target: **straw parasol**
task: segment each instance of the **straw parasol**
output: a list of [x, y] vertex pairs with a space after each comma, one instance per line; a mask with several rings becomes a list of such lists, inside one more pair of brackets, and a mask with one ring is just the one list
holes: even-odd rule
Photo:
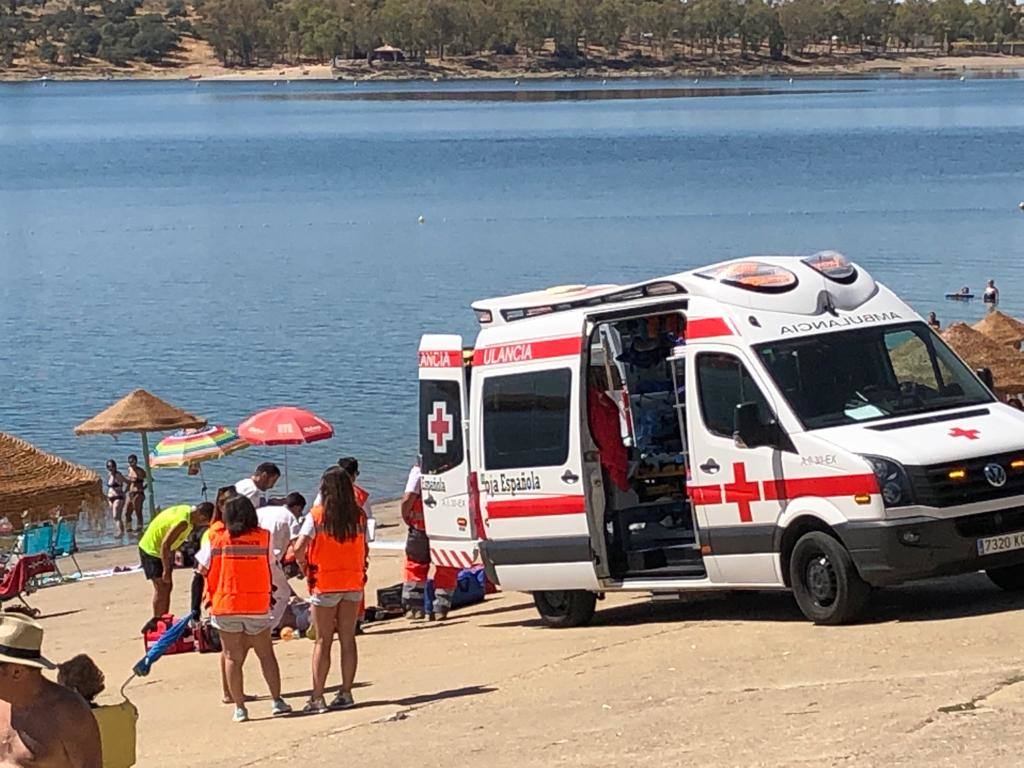
[[17, 437], [0, 432], [0, 516], [7, 516], [15, 526], [21, 521], [23, 513], [28, 512], [28, 520], [38, 520], [45, 517], [57, 506], [78, 513], [83, 505], [99, 508], [104, 504], [101, 477], [89, 469], [48, 453]]
[[1015, 347], [1024, 339], [1024, 323], [998, 310], [994, 310], [989, 313], [980, 321], [972, 326], [974, 330], [978, 331], [988, 338], [999, 343]]
[[79, 425], [74, 430], [77, 435], [102, 434], [114, 435], [129, 432], [137, 432], [141, 435], [142, 451], [147, 477], [150, 517], [155, 514], [155, 505], [152, 476], [149, 460], [148, 432], [159, 432], [182, 429], [204, 427], [207, 421], [182, 410], [142, 389], [137, 389], [100, 413]]

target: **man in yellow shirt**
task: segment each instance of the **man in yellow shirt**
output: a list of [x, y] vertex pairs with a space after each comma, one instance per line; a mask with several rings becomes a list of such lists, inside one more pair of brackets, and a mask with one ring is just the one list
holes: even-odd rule
[[187, 539], [194, 527], [210, 523], [214, 507], [210, 502], [204, 502], [194, 507], [184, 504], [169, 507], [153, 518], [139, 542], [140, 563], [146, 578], [153, 584], [154, 594], [152, 607], [154, 619], [169, 613], [172, 584], [173, 554]]

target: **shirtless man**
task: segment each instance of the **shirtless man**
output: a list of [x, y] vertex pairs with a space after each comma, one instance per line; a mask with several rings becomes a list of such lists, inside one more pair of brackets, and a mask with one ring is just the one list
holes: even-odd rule
[[21, 615], [0, 613], [0, 768], [102, 768], [100, 737], [97, 723], [88, 705], [80, 695], [45, 678], [41, 670], [54, 668], [41, 654], [43, 631], [38, 623]]

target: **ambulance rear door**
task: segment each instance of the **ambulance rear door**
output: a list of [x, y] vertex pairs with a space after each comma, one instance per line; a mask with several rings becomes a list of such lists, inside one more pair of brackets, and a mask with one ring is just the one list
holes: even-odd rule
[[581, 420], [585, 408], [581, 395], [581, 361], [584, 333], [582, 316], [576, 312], [545, 317], [542, 325], [524, 326], [519, 338], [498, 337], [479, 342], [474, 354], [471, 415], [474, 457], [484, 529], [481, 544], [484, 556], [502, 588], [516, 591], [599, 590], [588, 515], [582, 455]]
[[470, 508], [468, 495], [469, 463], [466, 435], [467, 392], [469, 367], [464, 358], [462, 337], [457, 335], [423, 335], [419, 349], [419, 443], [421, 467], [421, 486], [426, 530], [430, 540], [431, 560], [435, 565], [465, 568], [472, 566], [478, 559], [476, 526]]

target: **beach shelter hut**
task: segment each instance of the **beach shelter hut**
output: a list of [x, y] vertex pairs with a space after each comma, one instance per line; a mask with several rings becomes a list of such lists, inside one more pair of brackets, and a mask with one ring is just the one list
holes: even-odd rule
[[6, 516], [12, 524], [18, 527], [27, 511], [25, 522], [34, 522], [47, 518], [56, 507], [62, 507], [67, 514], [79, 514], [84, 506], [100, 510], [105, 504], [101, 478], [98, 474], [89, 469], [42, 450], [28, 442], [12, 435], [0, 432], [0, 517]]
[[371, 61], [378, 61], [388, 63], [396, 63], [405, 61], [405, 53], [400, 49], [388, 44], [384, 44], [374, 49], [372, 53]]
[[78, 425], [74, 430], [77, 435], [104, 434], [114, 435], [136, 431], [141, 435], [142, 455], [147, 476], [148, 503], [151, 518], [155, 513], [155, 504], [152, 475], [149, 458], [148, 432], [161, 432], [191, 428], [200, 428], [206, 425], [206, 420], [182, 410], [143, 389], [137, 389], [90, 419]]
[[974, 324], [972, 328], [995, 342], [1016, 348], [1024, 338], [1024, 323], [998, 310], [990, 311], [980, 322]]

